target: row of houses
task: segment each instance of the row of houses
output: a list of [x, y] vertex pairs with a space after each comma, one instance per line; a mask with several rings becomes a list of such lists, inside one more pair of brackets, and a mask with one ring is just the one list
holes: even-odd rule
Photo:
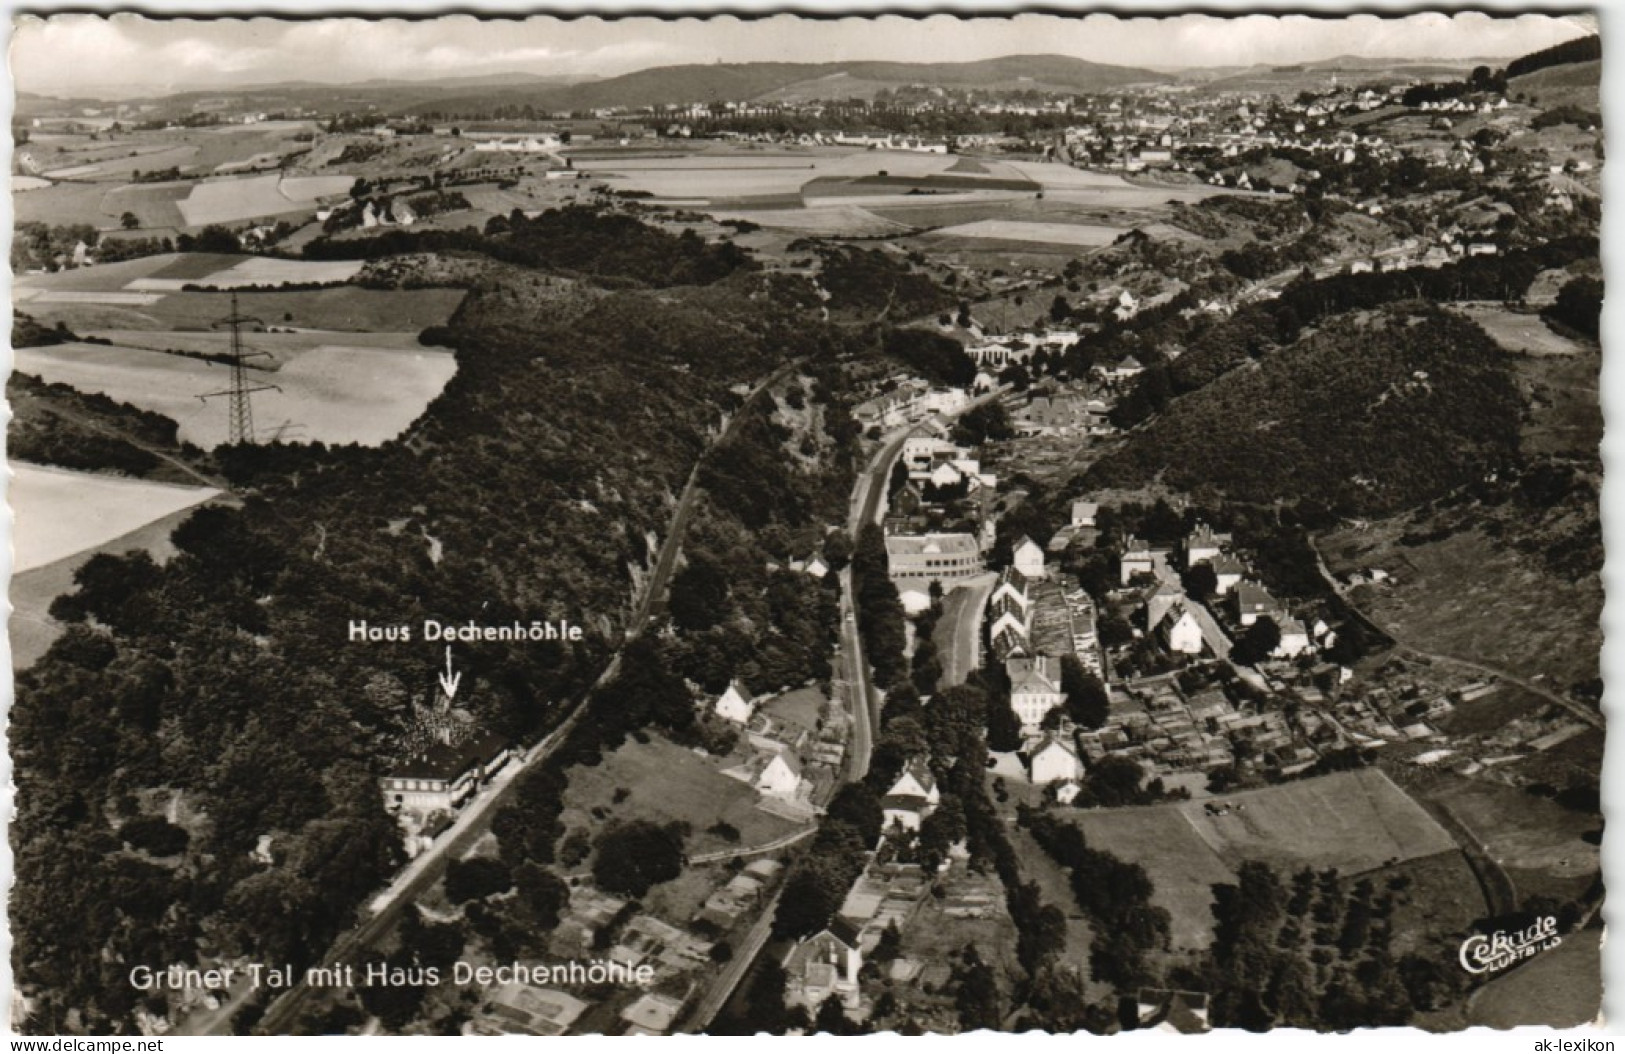
[[918, 422], [933, 414], [951, 414], [963, 409], [970, 399], [969, 393], [959, 388], [933, 388], [928, 381], [917, 378], [903, 378], [893, 388], [862, 401], [853, 408], [853, 416], [863, 428], [878, 427], [884, 429], [891, 429]]

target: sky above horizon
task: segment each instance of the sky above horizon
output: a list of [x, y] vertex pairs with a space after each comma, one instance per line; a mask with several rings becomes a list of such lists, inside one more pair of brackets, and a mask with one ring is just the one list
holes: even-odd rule
[[500, 73], [609, 77], [655, 66], [711, 62], [880, 60], [958, 62], [1018, 54], [1059, 54], [1116, 65], [1164, 68], [1298, 63], [1342, 56], [1428, 59], [1511, 58], [1596, 31], [1591, 15], [1428, 13], [1388, 18], [1254, 14], [1232, 19], [1190, 14], [1166, 17], [1054, 16], [805, 19], [786, 15], [754, 19], [557, 18], [479, 19], [464, 15], [420, 20], [147, 19], [133, 14], [20, 16], [14, 19], [10, 63], [18, 90], [45, 95], [118, 96], [296, 81], [342, 83], [376, 78], [421, 80]]

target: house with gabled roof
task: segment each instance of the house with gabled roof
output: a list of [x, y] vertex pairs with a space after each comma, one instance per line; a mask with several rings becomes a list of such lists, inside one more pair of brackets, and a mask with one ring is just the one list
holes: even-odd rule
[[1146, 611], [1146, 627], [1148, 632], [1156, 631], [1169, 613], [1185, 596], [1183, 588], [1178, 581], [1170, 576], [1159, 580], [1156, 586], [1150, 589], [1146, 595], [1145, 603]]
[[1158, 632], [1169, 651], [1190, 655], [1200, 655], [1204, 642], [1204, 630], [1200, 621], [1181, 597], [1170, 610], [1160, 625]]
[[789, 1006], [801, 1006], [815, 1012], [831, 996], [838, 997], [847, 1010], [857, 1010], [862, 1003], [858, 977], [862, 964], [859, 927], [850, 920], [836, 914], [824, 929], [793, 946], [783, 964], [786, 975], [785, 1003]]
[[908, 831], [918, 831], [924, 819], [934, 812], [941, 799], [940, 790], [929, 766], [923, 758], [916, 758], [910, 762], [882, 799], [883, 827], [888, 830], [896, 826]]
[[1070, 523], [1074, 528], [1083, 527], [1095, 528], [1099, 507], [1097, 503], [1080, 500], [1072, 502]]
[[1260, 584], [1248, 581], [1241, 581], [1235, 588], [1236, 607], [1238, 620], [1242, 626], [1251, 626], [1261, 617], [1278, 617], [1283, 610], [1279, 602]]
[[1045, 555], [1043, 549], [1029, 537], [1025, 535], [1015, 543], [1012, 552], [1012, 562], [1015, 569], [1028, 579], [1041, 579], [1046, 577]]
[[1121, 584], [1126, 585], [1138, 574], [1146, 574], [1156, 576], [1167, 564], [1168, 550], [1153, 549], [1148, 542], [1131, 535], [1126, 541], [1120, 563]]
[[1291, 659], [1310, 651], [1312, 646], [1309, 633], [1303, 622], [1294, 617], [1286, 616], [1279, 619], [1280, 641], [1272, 654], [1277, 657]]
[[802, 768], [798, 757], [789, 750], [773, 751], [757, 774], [753, 783], [754, 788], [763, 795], [791, 800], [796, 797], [802, 782]]
[[1005, 601], [1015, 602], [1024, 612], [1030, 604], [1029, 585], [1025, 575], [1012, 566], [1002, 571], [997, 585], [990, 597], [990, 605]]
[[1215, 560], [1232, 542], [1232, 536], [1227, 533], [1214, 532], [1206, 523], [1199, 523], [1186, 539], [1186, 566], [1190, 567], [1202, 562]]
[[731, 682], [728, 687], [713, 705], [713, 712], [725, 719], [741, 725], [748, 725], [754, 710], [753, 705], [739, 689], [737, 683]]
[[1201, 993], [1164, 989], [1141, 989], [1136, 998], [1137, 1027], [1166, 1033], [1195, 1034], [1211, 1031], [1208, 995]]
[[1049, 656], [1039, 655], [1030, 657], [1016, 657], [1005, 660], [1006, 671], [1011, 683], [1010, 705], [1021, 723], [1024, 736], [1040, 732], [1043, 719], [1054, 708], [1065, 703], [1065, 695], [1061, 688], [1060, 661]]
[[1075, 749], [1059, 735], [1050, 732], [1028, 755], [1030, 778], [1034, 784], [1043, 785], [1059, 782], [1076, 781], [1082, 777], [1084, 769]]
[[990, 648], [996, 660], [1003, 662], [1013, 657], [1027, 655], [1027, 641], [1025, 637], [1011, 628], [1007, 627], [990, 635]]
[[1234, 554], [1222, 553], [1210, 561], [1216, 577], [1215, 592], [1221, 596], [1228, 595], [1241, 581], [1248, 569]]

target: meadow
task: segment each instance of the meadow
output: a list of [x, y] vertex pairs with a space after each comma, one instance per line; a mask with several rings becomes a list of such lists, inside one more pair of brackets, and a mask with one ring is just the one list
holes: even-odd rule
[[1080, 811], [1076, 821], [1090, 845], [1145, 867], [1157, 890], [1152, 900], [1170, 912], [1175, 949], [1206, 946], [1211, 935], [1212, 884], [1232, 881], [1235, 869], [1245, 860], [1261, 860], [1284, 872], [1306, 867], [1335, 868], [1346, 876], [1455, 849], [1449, 834], [1380, 770], [1367, 768], [1196, 801], [1147, 807]]
[[[572, 771], [561, 820], [567, 830], [585, 830], [594, 834], [617, 816], [636, 817], [658, 823], [687, 822], [693, 830], [684, 847], [689, 856], [723, 849], [767, 843], [797, 830], [801, 825], [756, 808], [757, 793], [747, 783], [722, 775], [718, 761], [654, 736], [646, 743], [628, 741], [596, 766], [579, 766]], [[726, 840], [708, 830], [721, 821], [740, 831], [738, 843]]]

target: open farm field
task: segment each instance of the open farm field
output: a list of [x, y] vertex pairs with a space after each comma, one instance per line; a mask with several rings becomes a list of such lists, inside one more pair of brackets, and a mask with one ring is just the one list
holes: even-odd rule
[[1177, 806], [1206, 844], [1232, 867], [1247, 859], [1262, 859], [1287, 867], [1332, 867], [1353, 874], [1385, 864], [1449, 850], [1455, 846], [1447, 832], [1379, 769], [1366, 768], [1230, 795], [1222, 800], [1231, 808], [1223, 815], [1212, 815], [1200, 801]]
[[217, 267], [200, 274], [176, 275], [167, 270], [148, 278], [136, 280], [128, 287], [132, 289], [178, 291], [190, 283], [220, 289], [237, 289], [258, 286], [275, 286], [287, 283], [346, 283], [362, 270], [365, 262], [340, 260], [324, 261], [287, 260], [263, 257], [249, 257], [222, 267]]
[[[685, 849], [690, 856], [732, 847], [762, 844], [796, 831], [800, 825], [755, 808], [756, 792], [746, 783], [724, 776], [716, 760], [693, 752], [657, 736], [645, 744], [630, 740], [596, 766], [573, 769], [561, 819], [566, 830], [586, 829], [594, 834], [614, 819], [635, 817], [659, 823], [682, 821], [693, 827]], [[739, 843], [728, 842], [707, 830], [721, 820], [740, 831]], [[614, 796], [623, 789], [627, 794], [617, 803]]]
[[1490, 854], [1509, 874], [1520, 897], [1539, 892], [1562, 897], [1578, 897], [1600, 869], [1599, 847], [1583, 840], [1581, 836], [1599, 829], [1601, 822], [1597, 816], [1565, 808], [1549, 799], [1497, 783], [1453, 777], [1424, 792], [1480, 840]]
[[44, 274], [21, 276], [15, 280], [14, 291], [18, 299], [31, 299], [48, 292], [86, 292], [113, 293], [127, 290], [135, 281], [157, 277], [194, 277], [227, 267], [245, 258], [240, 256], [213, 254], [171, 254], [148, 256], [117, 262]]
[[187, 198], [177, 204], [188, 226], [238, 223], [255, 219], [271, 217], [312, 207], [317, 198], [346, 191], [354, 181], [349, 176], [314, 176], [284, 178], [277, 174], [236, 179], [212, 180], [196, 184]]
[[39, 222], [54, 225], [66, 225], [79, 223], [104, 224], [116, 219], [116, 215], [109, 217], [102, 206], [107, 186], [88, 183], [55, 183], [14, 197], [12, 202], [15, 223]]
[[1007, 242], [1029, 243], [1067, 247], [1096, 247], [1108, 245], [1124, 232], [1121, 228], [1082, 224], [1050, 223], [994, 219], [988, 219], [938, 229], [932, 233], [932, 237], [982, 239]]
[[[255, 333], [245, 336], [245, 342], [252, 351], [267, 352], [270, 358], [258, 361], [279, 365], [303, 353], [329, 346], [339, 346], [411, 352], [424, 350], [415, 332], [356, 332], [302, 330], [291, 332]], [[208, 354], [227, 352], [230, 346], [230, 331], [90, 330], [84, 335], [125, 347], [156, 351]]]
[[[1145, 867], [1157, 890], [1153, 900], [1171, 913], [1175, 946], [1189, 948], [1206, 945], [1211, 932], [1211, 885], [1232, 880], [1234, 869], [1244, 860], [1261, 860], [1285, 872], [1308, 866], [1355, 874], [1456, 848], [1443, 828], [1378, 769], [1361, 769], [1198, 801], [1147, 807], [1079, 811], [1076, 821], [1090, 845]], [[1221, 816], [1208, 810], [1229, 807]]]
[[1462, 307], [1463, 313], [1483, 327], [1496, 342], [1507, 350], [1541, 356], [1569, 356], [1581, 354], [1583, 349], [1576, 342], [1554, 332], [1537, 314], [1515, 312], [1499, 306], [1474, 304]]
[[[445, 323], [462, 299], [465, 291], [453, 289], [378, 290], [342, 286], [315, 290], [253, 292], [240, 295], [240, 311], [273, 326], [364, 332], [414, 330]], [[25, 309], [48, 326], [61, 319], [77, 333], [105, 329], [208, 330], [231, 312], [230, 295], [218, 292], [183, 292], [163, 294], [120, 293], [118, 297], [156, 297], [147, 304], [110, 304], [102, 293], [103, 300], [75, 303], [34, 297]]]
[[19, 290], [13, 299], [20, 303], [39, 304], [86, 305], [108, 305], [130, 307], [141, 307], [153, 305], [161, 299], [161, 294], [137, 292], [82, 290], [29, 290]]
[[149, 523], [212, 498], [221, 492], [210, 488], [178, 486], [13, 462], [8, 498], [15, 513], [15, 570], [19, 573], [37, 569], [121, 537]]
[[[294, 442], [356, 443], [376, 446], [396, 436], [418, 417], [456, 371], [455, 357], [447, 353], [328, 345], [308, 350], [276, 371], [255, 376], [282, 389], [255, 394], [253, 408], [260, 437]], [[204, 361], [135, 348], [80, 344], [65, 344], [16, 352], [17, 370], [168, 416], [180, 426], [180, 438], [208, 450], [227, 440], [226, 412], [222, 399], [204, 403], [197, 396], [222, 390], [228, 375], [224, 368]]]
[[125, 180], [140, 172], [160, 171], [171, 168], [180, 168], [190, 165], [196, 157], [197, 148], [186, 145], [176, 145], [131, 155], [127, 151], [121, 156], [116, 156], [97, 161], [88, 166], [90, 171], [77, 174], [72, 178], [86, 178], [98, 180]]
[[11, 187], [13, 194], [42, 189], [53, 185], [50, 180], [32, 176], [24, 176], [14, 175], [11, 179]]
[[186, 224], [177, 203], [190, 194], [193, 184], [187, 180], [163, 183], [122, 185], [108, 189], [101, 201], [102, 215], [108, 219], [121, 218], [125, 212], [133, 213], [138, 219], [142, 228], [179, 228]]
[[864, 208], [850, 205], [820, 205], [804, 208], [771, 209], [761, 210], [720, 208], [711, 210], [716, 219], [734, 219], [748, 221], [762, 226], [824, 236], [870, 236], [908, 233], [912, 228], [883, 218]]
[[[55, 598], [74, 589], [73, 575], [83, 563], [98, 552], [122, 553], [134, 550], [146, 550], [161, 564], [176, 552], [170, 537], [175, 528], [188, 517], [195, 506], [187, 506], [98, 544], [46, 565], [13, 574], [7, 596], [12, 606], [8, 627], [14, 670], [25, 669], [39, 659], [62, 633], [65, 627], [50, 616], [49, 609]], [[23, 516], [14, 491], [11, 500], [19, 518]], [[34, 518], [50, 513], [34, 513]]]
[[1172, 950], [1176, 952], [1204, 948], [1212, 941], [1211, 885], [1234, 881], [1233, 870], [1198, 836], [1189, 821], [1173, 806], [1078, 812], [1077, 821], [1089, 845], [1144, 867], [1155, 886], [1153, 902], [1170, 913]]
[[763, 155], [710, 151], [678, 157], [616, 157], [599, 160], [576, 155], [576, 167], [596, 178], [609, 177], [617, 188], [649, 193], [657, 199], [708, 201], [777, 195], [799, 195], [805, 185], [816, 179], [846, 181], [861, 177], [927, 177], [947, 171], [958, 160], [954, 156], [897, 151], [866, 150], [846, 148], [812, 148], [803, 153]]

